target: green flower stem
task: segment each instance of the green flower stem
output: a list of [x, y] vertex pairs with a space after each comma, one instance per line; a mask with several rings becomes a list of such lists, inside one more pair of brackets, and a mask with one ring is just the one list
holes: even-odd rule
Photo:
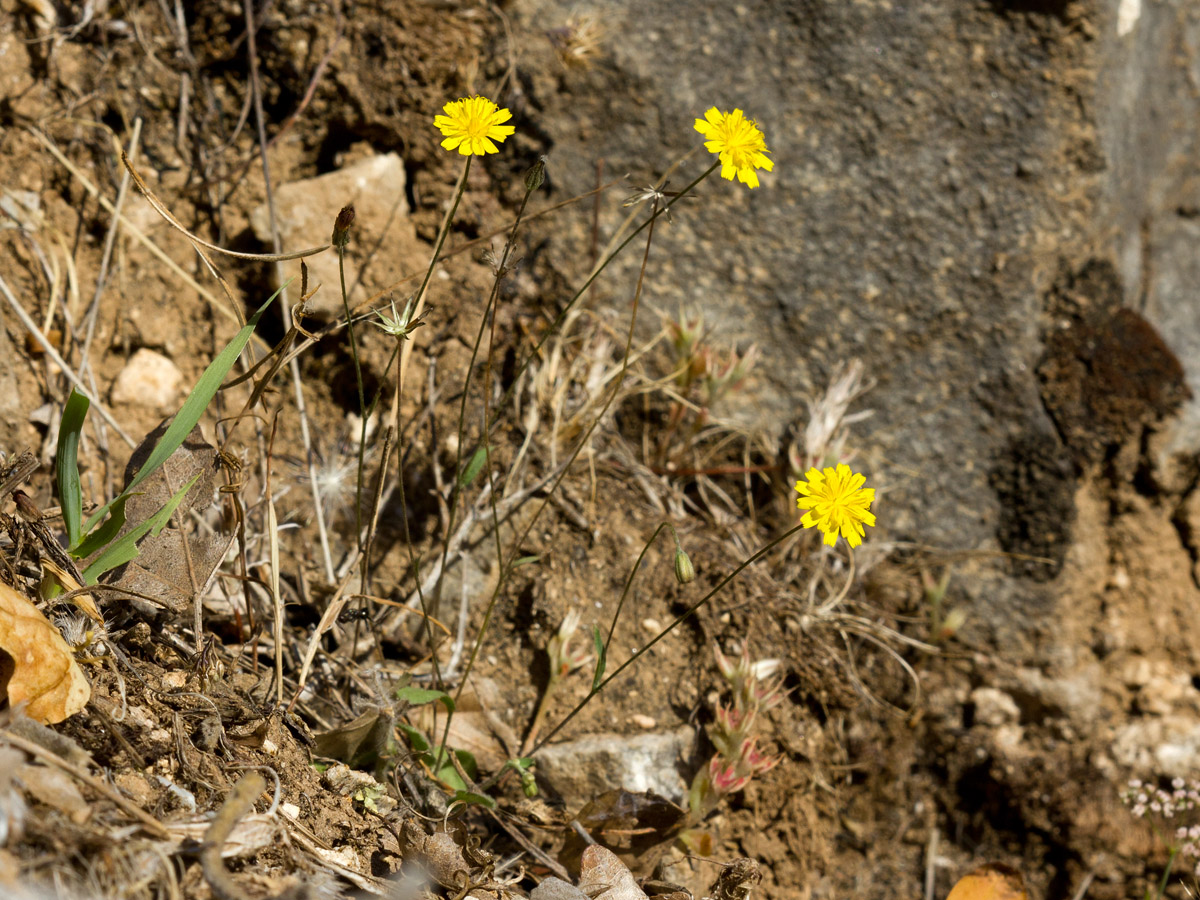
[[[483, 638], [486, 633], [505, 573], [502, 542], [490, 453], [489, 400], [495, 338], [495, 305], [498, 299], [499, 287], [529, 199], [539, 185], [527, 182], [525, 193], [499, 261], [493, 283], [467, 367], [460, 407], [454, 474], [447, 528], [447, 540], [443, 545], [440, 575], [436, 583], [431, 608], [436, 611], [439, 607], [449, 548], [449, 536], [452, 534], [458, 505], [466, 485], [461, 482], [466, 409], [472, 372], [476, 361], [484, 332], [491, 316], [491, 337], [484, 380], [484, 411], [483, 436], [486, 467], [490, 486], [489, 497], [499, 572], [497, 588], [493, 593], [455, 697], [455, 709], [460, 699]], [[453, 708], [448, 713], [438, 752], [444, 751], [454, 714]], [[432, 656], [436, 661], [436, 649], [433, 643], [431, 628], [427, 623], [427, 631]]]
[[599, 276], [627, 245], [643, 231], [651, 226], [655, 219], [668, 213], [672, 207], [686, 196], [710, 175], [720, 167], [719, 160], [687, 185], [660, 209], [628, 235], [614, 250], [599, 263], [577, 291], [570, 299], [522, 364], [502, 398], [498, 406], [502, 407], [507, 404], [525, 372], [539, 354], [547, 341], [556, 334], [558, 329], [576, 303], [580, 300]]
[[610, 626], [604, 645], [606, 658], [617, 623], [628, 595], [635, 576], [647, 552], [662, 531], [667, 527], [671, 530], [677, 549], [681, 546], [676, 530], [670, 522], [663, 522], [656, 529], [650, 538], [644, 545], [636, 561], [630, 571], [626, 581]]
[[641, 657], [675, 629], [698, 611], [746, 568], [763, 557], [774, 548], [791, 536], [801, 530], [804, 526], [798, 524], [774, 539], [738, 565], [713, 589], [690, 607], [644, 646], [638, 649], [631, 657], [608, 676], [567, 714], [555, 727], [532, 748], [529, 755], [534, 754], [552, 738], [580, 712], [594, 696], [598, 695], [611, 682], [618, 677]]
[[[419, 568], [414, 555], [407, 516], [407, 505], [404, 495], [403, 478], [404, 451], [403, 432], [398, 423], [405, 365], [410, 353], [402, 352], [396, 373], [396, 391], [394, 399], [394, 413], [397, 420], [397, 460], [402, 519], [406, 543], [409, 547], [410, 559], [421, 605], [427, 640], [432, 651], [435, 647], [429, 611], [424, 595], [420, 590]], [[465, 189], [473, 156], [467, 155], [465, 159], [451, 205], [442, 221], [428, 267], [417, 294], [417, 301], [412, 313], [411, 321], [419, 318], [424, 307], [426, 291]], [[436, 682], [440, 685], [441, 679], [436, 652], [432, 652], [432, 664]]]
[[[441, 564], [441, 574], [436, 583], [431, 604], [433, 615], [438, 615], [449, 547], [449, 537], [452, 533], [462, 492], [466, 486], [461, 483], [466, 411], [473, 371], [490, 315], [492, 323], [492, 339], [489, 349], [484, 392], [485, 416], [483, 436], [487, 468], [491, 485], [491, 465], [488, 421], [489, 409], [488, 405], [490, 376], [493, 359], [495, 316], [494, 305], [498, 297], [499, 285], [520, 225], [530, 197], [536, 188], [528, 185], [501, 256], [501, 259], [480, 324], [466, 371], [460, 404], [455, 461], [453, 469], [454, 475], [446, 527], [447, 539], [443, 546]], [[497, 518], [495, 494], [492, 490], [491, 503], [494, 522]], [[500, 557], [499, 533], [497, 527], [497, 552]]]
[[1155, 896], [1155, 900], [1162, 900], [1165, 894], [1171, 872], [1180, 849], [1177, 845], [1172, 844], [1169, 849], [1169, 857]]
[[[552, 496], [613, 402], [622, 385], [627, 367], [647, 261], [656, 219], [687, 194], [719, 167], [719, 162], [713, 164], [668, 202], [661, 210], [656, 207], [647, 221], [637, 228], [598, 265], [571, 299], [525, 361], [498, 406], [503, 406], [510, 398], [521, 377], [543, 345], [562, 323], [570, 309], [583, 295], [598, 276], [617, 255], [641, 232], [648, 229], [646, 248], [638, 280], [621, 372], [605, 406], [578, 443], [559, 475], [513, 547], [509, 562], [500, 569], [496, 584], [486, 610], [483, 623], [477, 634], [457, 692], [456, 703], [460, 697], [480, 651], [493, 612], [508, 575], [524, 541], [549, 503]], [[447, 721], [442, 740], [443, 746], [451, 723]], [[537, 746], [546, 743], [544, 738]]]

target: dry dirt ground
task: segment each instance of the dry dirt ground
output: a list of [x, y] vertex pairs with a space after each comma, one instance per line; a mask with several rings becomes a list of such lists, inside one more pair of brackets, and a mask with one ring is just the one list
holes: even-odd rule
[[[668, 820], [624, 818], [604, 832], [637, 877], [662, 877], [704, 897], [725, 862], [750, 857], [762, 870], [754, 897], [921, 897], [940, 898], [971, 865], [996, 860], [1019, 868], [1036, 897], [1123, 898], [1141, 894], [1167, 861], [1166, 845], [1119, 803], [1126, 778], [1153, 775], [1172, 741], [1186, 749], [1200, 704], [1195, 565], [1200, 517], [1194, 463], [1155, 463], [1155, 428], [1184, 392], [1178, 366], [1153, 333], [1122, 327], [1113, 308], [1076, 302], [1103, 295], [1103, 271], [1063, 276], [1056, 331], [1047, 338], [1043, 399], [1071, 449], [1066, 462], [1031, 439], [997, 475], [997, 492], [1036, 498], [1041, 517], [1005, 523], [1020, 558], [950, 555], [924, 546], [867, 543], [852, 572], [808, 535], [788, 541], [725, 588], [565, 727], [555, 740], [602, 735], [638, 748], [648, 735], [686, 735], [665, 758], [628, 754], [604, 770], [582, 743], [558, 780], [543, 772], [532, 800], [512, 773], [488, 788], [497, 808], [453, 808], [405, 745], [376, 770], [383, 788], [336, 785], [313, 760], [333, 754], [327, 734], [384, 704], [398, 679], [430, 685], [426, 636], [394, 609], [414, 592], [414, 552], [426, 570], [444, 541], [462, 383], [493, 275], [481, 252], [499, 246], [523, 195], [522, 176], [546, 147], [533, 124], [473, 168], [447, 246], [454, 252], [437, 270], [427, 323], [416, 335], [402, 407], [403, 492], [390, 489], [371, 555], [366, 618], [343, 617], [322, 641], [305, 694], [282, 709], [276, 703], [265, 498], [273, 496], [280, 530], [284, 701], [294, 694], [305, 648], [336, 592], [320, 551], [296, 390], [285, 367], [211, 472], [226, 487], [199, 520], [237, 539], [205, 599], [202, 653], [178, 556], [152, 573], [165, 587], [157, 605], [100, 594], [110, 651], [83, 664], [93, 689], [88, 708], [53, 727], [70, 742], [35, 738], [95, 780], [0, 776], [0, 892], [41, 883], [69, 896], [220, 897], [202, 862], [205, 829], [247, 767], [267, 766], [279, 776], [280, 813], [259, 802], [260, 841], [228, 861], [239, 897], [278, 897], [295, 880], [323, 889], [379, 893], [414, 860], [443, 873], [432, 892], [461, 898], [463, 872], [485, 882], [475, 896], [526, 893], [557, 864], [578, 877], [570, 824], [590, 795], [644, 781], [646, 766], [681, 784], [712, 754], [703, 733], [723, 695], [712, 646], [781, 661], [788, 701], [765, 714], [763, 745], [783, 759], [702, 823], [706, 860], [679, 851]], [[0, 218], [0, 273], [12, 294], [137, 443], [175, 409], [113, 399], [112, 384], [138, 349], [167, 356], [190, 386], [237, 329], [238, 316], [185, 238], [130, 187], [123, 199], [124, 224], [106, 252], [126, 147], [151, 188], [185, 227], [219, 247], [265, 253], [251, 218], [267, 198], [243, 7], [231, 2], [44, 5], [0, 0], [0, 188], [26, 205]], [[664, 517], [675, 521], [700, 577], [682, 587], [673, 577], [673, 545], [663, 535], [640, 569], [613, 643], [615, 665], [794, 521], [786, 449], [736, 430], [699, 434], [666, 466], [657, 445], [672, 413], [662, 381], [673, 365], [661, 340], [631, 367], [632, 384], [517, 550], [535, 560], [514, 570], [497, 600], [460, 720], [485, 779], [516, 755], [548, 678], [545, 645], [569, 610], [606, 627], [641, 547]], [[501, 6], [390, 0], [348, 7], [284, 0], [260, 7], [254, 41], [271, 184], [304, 181], [391, 152], [402, 161], [392, 210], [312, 186], [300, 201], [322, 226], [295, 245], [324, 243], [340, 204], [355, 199], [361, 209], [349, 252], [362, 281], [352, 299], [408, 295], [425, 266], [460, 168], [440, 147], [429, 122], [445, 101], [479, 90], [536, 124], [537, 83], [570, 92], [573, 72], [603, 52], [577, 18], [517, 34]], [[590, 251], [564, 265], [557, 236], [590, 234], [594, 204], [587, 197], [528, 224], [495, 318], [494, 404], [591, 266]], [[345, 329], [329, 328], [296, 359], [335, 566], [353, 551], [357, 389]], [[0, 310], [0, 451], [31, 449], [43, 464], [24, 487], [42, 510], [55, 508], [51, 463], [68, 380], [6, 303]], [[571, 339], [537, 362], [562, 366], [567, 410], [605, 389], [588, 372], [616, 373], [627, 320], [599, 308], [574, 321]], [[1037, 586], [1012, 616], [1035, 618], [1040, 643], [1010, 647], [985, 615], [945, 624], [963, 584], [999, 567]], [[482, 628], [498, 569], [484, 514], [449, 566], [439, 615], [452, 629], [462, 597], [471, 638]], [[529, 436], [533, 484], [581, 434], [538, 419], [532, 392], [495, 430], [493, 469], [515, 465]], [[88, 428], [81, 456], [85, 499], [99, 503], [121, 487], [131, 448], [110, 428]], [[275, 290], [277, 272], [270, 264], [214, 255], [245, 315]], [[39, 557], [5, 495], [4, 581], [31, 591]], [[367, 393], [388, 384], [390, 342], [380, 331], [359, 329]], [[219, 443], [246, 398], [245, 385], [220, 393], [197, 441]], [[587, 693], [587, 671], [568, 678], [546, 713], [553, 724]], [[1105, 370], [1095, 352], [1134, 332], [1142, 342], [1112, 350], [1146, 365]], [[501, 536], [511, 542], [544, 499], [545, 490], [514, 506]], [[326, 282], [308, 329], [336, 325], [339, 304]], [[1074, 519], [1070, 549], [1046, 563], [1057, 540], [1054, 508]], [[262, 321], [258, 353], [284, 336], [274, 309]], [[608, 193], [606, 230], [626, 214], [621, 184]], [[448, 863], [430, 836], [442, 828], [456, 839]], [[479, 423], [483, 395], [467, 395], [468, 421]], [[552, 178], [532, 209], [560, 202]], [[930, 601], [949, 575], [941, 611]], [[427, 728], [416, 709], [394, 711]]]

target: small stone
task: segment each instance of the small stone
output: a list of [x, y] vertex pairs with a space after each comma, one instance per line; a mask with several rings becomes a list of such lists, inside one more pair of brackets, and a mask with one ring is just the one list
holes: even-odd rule
[[1018, 723], [1020, 716], [1020, 710], [1011, 696], [995, 688], [981, 687], [971, 692], [970, 700], [975, 705], [975, 722], [992, 727]]
[[657, 634], [661, 632], [662, 628], [660, 623], [657, 619], [651, 618], [646, 618], [642, 620], [641, 625], [642, 629], [651, 634]]
[[554, 876], [548, 876], [537, 886], [530, 893], [531, 900], [589, 900], [588, 895], [575, 886]]
[[[406, 174], [403, 160], [394, 152], [365, 158], [339, 169], [313, 178], [283, 184], [275, 192], [276, 221], [283, 250], [290, 251], [317, 246], [329, 240], [341, 210], [352, 204], [355, 211], [352, 230], [339, 232], [348, 241], [345, 277], [352, 307], [379, 286], [372, 271], [367, 269], [365, 281], [360, 277], [363, 255], [369, 253], [371, 258], [388, 259], [398, 270], [409, 271], [426, 252], [416, 239], [406, 196]], [[322, 315], [341, 314], [343, 307], [337, 250], [332, 249], [307, 258], [310, 291], [320, 285], [308, 308]], [[270, 209], [265, 203], [254, 210], [249, 220], [254, 234], [268, 248], [272, 241]], [[298, 275], [299, 263], [293, 260], [284, 265], [288, 276]], [[298, 294], [299, 280], [292, 285], [293, 298]]]
[[133, 355], [118, 375], [110, 392], [110, 401], [115, 404], [130, 404], [160, 410], [170, 409], [176, 401], [182, 381], [182, 374], [172, 360], [152, 350], [141, 348]]
[[690, 727], [684, 726], [671, 731], [628, 734], [593, 734], [543, 748], [538, 755], [538, 774], [561, 796], [568, 807], [577, 808], [603, 792], [620, 787], [632, 792], [650, 790], [675, 802], [685, 802], [688, 786], [678, 772], [679, 760], [691, 757], [695, 741], [695, 731]]
[[635, 714], [630, 717], [630, 722], [645, 730], [654, 729], [657, 725], [657, 721], [653, 718], [647, 715], [641, 714]]

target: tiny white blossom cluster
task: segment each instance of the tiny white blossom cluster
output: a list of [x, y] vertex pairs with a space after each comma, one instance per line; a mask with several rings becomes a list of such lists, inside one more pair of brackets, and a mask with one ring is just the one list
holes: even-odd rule
[[[1176, 820], [1184, 814], [1200, 808], [1200, 780], [1187, 780], [1177, 777], [1171, 781], [1169, 790], [1144, 782], [1140, 779], [1131, 779], [1121, 798], [1136, 818], [1148, 818], [1159, 819], [1164, 825], [1169, 820]], [[1200, 821], [1185, 825], [1181, 823], [1171, 831], [1180, 856], [1196, 860], [1195, 874], [1200, 877]]]

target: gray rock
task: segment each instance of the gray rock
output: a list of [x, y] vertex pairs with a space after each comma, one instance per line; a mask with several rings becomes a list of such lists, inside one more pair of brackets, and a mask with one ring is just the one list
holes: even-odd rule
[[695, 738], [694, 730], [685, 726], [672, 731], [625, 735], [605, 734], [586, 736], [566, 743], [550, 745], [537, 754], [538, 773], [563, 797], [569, 808], [575, 809], [605, 791], [623, 788], [632, 792], [650, 790], [677, 803], [683, 802], [688, 787], [679, 770], [681, 764], [691, 753]]
[[[551, 56], [528, 67], [556, 199], [591, 190], [600, 158], [607, 176], [629, 171], [634, 185], [648, 184], [701, 142], [692, 122], [710, 106], [741, 108], [760, 123], [776, 165], [756, 191], [712, 177], [656, 233], [647, 285], [659, 309], [699, 308], [721, 339], [763, 350], [744, 402], [721, 411], [779, 433], [803, 425], [806, 397], [823, 389], [836, 365], [857, 356], [877, 384], [861, 403], [876, 414], [854, 428], [862, 468], [882, 490], [875, 538], [907, 538], [946, 548], [1007, 551], [1056, 560], [1041, 578], [1052, 578], [1071, 544], [1074, 507], [1071, 459], [1045, 409], [1038, 374], [1056, 296], [1083, 281], [1084, 302], [1132, 306], [1158, 328], [1192, 380], [1200, 383], [1200, 313], [1188, 290], [1199, 281], [1200, 185], [1192, 164], [1200, 134], [1200, 101], [1190, 86], [1200, 79], [1200, 24], [1185, 0], [1156, 3], [848, 3], [832, 0], [709, 3], [648, 0], [595, 7], [604, 33], [598, 63], [564, 70]], [[1017, 653], [1029, 650], [1049, 597], [995, 570], [972, 580], [972, 621]], [[513, 0], [513, 14], [531, 36], [560, 27], [577, 11], [573, 0]], [[609, 268], [594, 288], [596, 299], [625, 304], [642, 255], [635, 251]], [[555, 263], [571, 272], [587, 249], [589, 221], [583, 214], [568, 228], [556, 222]], [[1176, 424], [1167, 454], [1200, 448], [1200, 399], [1193, 399]], [[670, 188], [679, 190], [708, 164], [701, 148], [672, 177]], [[601, 245], [618, 219], [612, 202], [601, 210]], [[1078, 278], [1090, 269], [1112, 274], [1098, 281]], [[1033, 523], [1033, 543], [1022, 541], [1022, 523]], [[1023, 481], [1035, 490], [1006, 490]]]
[[554, 876], [548, 876], [530, 892], [531, 900], [590, 900], [586, 894], [577, 887]]

